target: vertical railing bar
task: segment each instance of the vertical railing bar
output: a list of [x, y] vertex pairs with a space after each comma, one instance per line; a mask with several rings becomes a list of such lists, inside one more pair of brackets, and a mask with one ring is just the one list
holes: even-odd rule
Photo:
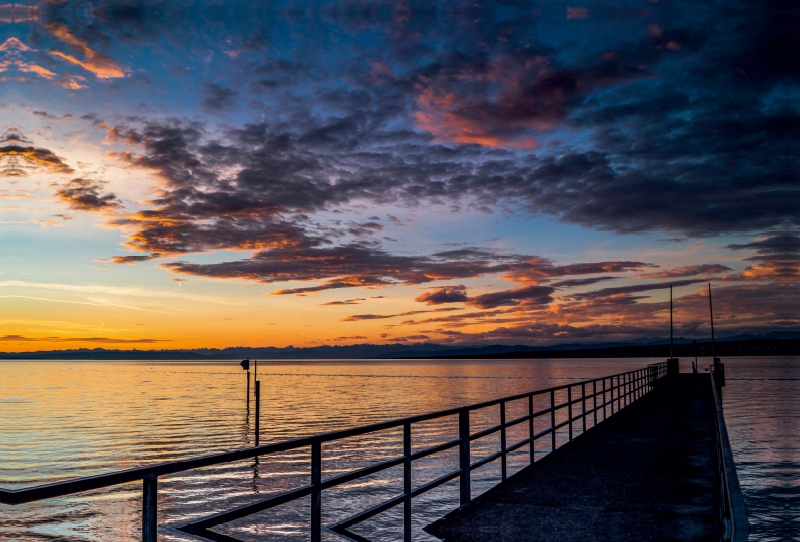
[[624, 408], [630, 404], [631, 394], [631, 375], [627, 374], [622, 377], [622, 385], [625, 392], [625, 397], [622, 401], [622, 407]]
[[598, 416], [597, 415], [597, 391], [596, 380], [592, 381], [593, 387], [593, 426], [596, 426], [598, 422], [597, 421]]
[[644, 383], [644, 370], [639, 370], [639, 379], [638, 383], [639, 389], [639, 397], [640, 399], [643, 395], [644, 389], [643, 385]]
[[412, 511], [411, 509], [412, 473], [410, 456], [412, 452], [411, 441], [411, 424], [407, 421], [403, 427], [403, 443], [404, 465], [404, 479], [403, 483], [404, 501], [404, 523], [403, 527], [404, 538], [404, 542], [411, 542]]
[[142, 518], [142, 542], [157, 542], [157, 507], [158, 482], [157, 475], [153, 474], [149, 474], [143, 478]]
[[501, 479], [506, 481], [507, 475], [507, 455], [506, 449], [507, 445], [506, 424], [506, 412], [505, 401], [500, 401], [500, 420], [501, 430], [500, 434], [501, 442]]
[[604, 422], [607, 418], [606, 413], [606, 408], [607, 408], [606, 404], [607, 400], [606, 391], [606, 378], [604, 377], [602, 381], [603, 385], [602, 388], [603, 406], [603, 420]]
[[470, 477], [470, 434], [469, 411], [467, 408], [462, 408], [459, 412], [459, 437], [460, 441], [459, 446], [460, 482], [460, 506], [468, 504], [471, 500]]
[[645, 372], [644, 370], [640, 370], [639, 387], [639, 396], [640, 398], [644, 396], [645, 390], [644, 383], [645, 385]]
[[311, 542], [321, 542], [321, 492], [319, 488], [322, 476], [321, 451], [321, 442], [316, 442], [311, 444], [311, 485], [313, 486], [311, 494]]
[[585, 387], [585, 383], [581, 383], [582, 405], [582, 430], [584, 434], [587, 430], [586, 413], [586, 406]]
[[550, 394], [551, 404], [550, 410], [551, 414], [551, 438], [552, 444], [551, 451], [555, 451], [556, 447], [556, 430], [555, 428], [556, 424], [555, 401], [555, 390], [551, 390]]
[[627, 373], [622, 377], [623, 383], [622, 382], [623, 390], [622, 409], [628, 405], [629, 393], [629, 378]]
[[528, 413], [530, 417], [529, 420], [529, 427], [530, 449], [530, 464], [533, 465], [535, 461], [534, 421], [533, 418], [534, 409], [533, 404], [533, 396], [532, 394], [528, 396]]
[[613, 416], [614, 414], [614, 400], [615, 402], [614, 393], [614, 376], [610, 377], [609, 387], [610, 399], [610, 415]]
[[573, 419], [572, 398], [572, 385], [567, 386], [568, 419], [569, 441], [573, 440], [573, 424], [572, 417]]

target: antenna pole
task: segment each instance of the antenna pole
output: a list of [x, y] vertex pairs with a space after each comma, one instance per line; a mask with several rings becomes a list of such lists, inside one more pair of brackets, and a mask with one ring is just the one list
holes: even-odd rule
[[709, 303], [710, 313], [711, 326], [712, 342], [711, 348], [712, 352], [712, 359], [716, 362], [715, 351], [714, 347], [715, 345], [714, 329], [713, 312], [713, 307], [711, 293], [711, 286], [708, 282]]
[[674, 358], [673, 357], [673, 302], [672, 289], [672, 285], [670, 285], [670, 359]]

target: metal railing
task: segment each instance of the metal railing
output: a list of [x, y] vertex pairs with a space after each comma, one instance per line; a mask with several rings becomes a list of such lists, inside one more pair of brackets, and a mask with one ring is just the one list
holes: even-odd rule
[[711, 376], [711, 385], [715, 403], [715, 413], [714, 420], [715, 426], [716, 475], [720, 500], [720, 523], [722, 527], [721, 537], [722, 542], [746, 542], [749, 534], [749, 524], [729, 441], [722, 405], [718, 391], [715, 367], [720, 361], [715, 357], [715, 364], [710, 372]]
[[[223, 453], [15, 490], [0, 489], [0, 503], [15, 505], [64, 496], [141, 480], [143, 485], [142, 498], [142, 542], [157, 542], [158, 477], [185, 471], [292, 450], [310, 447], [310, 483], [242, 506], [179, 525], [175, 530], [201, 539], [215, 541], [237, 541], [233, 537], [213, 532], [211, 528], [305, 497], [311, 496], [310, 530], [312, 542], [320, 542], [323, 529], [352, 541], [369, 542], [365, 538], [350, 531], [351, 527], [396, 506], [403, 505], [403, 529], [405, 542], [411, 541], [411, 500], [458, 477], [461, 506], [471, 501], [471, 471], [500, 459], [502, 481], [508, 477], [507, 457], [512, 452], [529, 445], [529, 462], [534, 463], [538, 440], [547, 439], [550, 452], [558, 448], [557, 433], [560, 429], [569, 442], [576, 437], [575, 424], [585, 433], [588, 421], [593, 427], [649, 392], [657, 380], [667, 375], [666, 363], [657, 363], [642, 369], [558, 386], [452, 409]], [[397, 466], [403, 466], [403, 488], [402, 493], [378, 505], [326, 526], [322, 522], [322, 494], [327, 490]], [[322, 444], [400, 427], [403, 433], [403, 455], [322, 480]], [[459, 437], [419, 451], [412, 451], [412, 426], [419, 423], [457, 415]], [[412, 487], [412, 462], [455, 448], [459, 451], [459, 468], [432, 481]], [[498, 407], [499, 424], [474, 433], [470, 431], [470, 413], [491, 407]], [[471, 455], [471, 442], [500, 432], [500, 450], [473, 462]], [[506, 420], [507, 404], [527, 400], [527, 414], [510, 420]], [[512, 444], [508, 444], [508, 429], [526, 423], [528, 437]], [[534, 397], [549, 398], [549, 407], [534, 411]], [[541, 420], [550, 423], [536, 432], [535, 421], [541, 425]], [[566, 396], [566, 401], [556, 402], [557, 394]], [[567, 418], [557, 422], [558, 416]]]

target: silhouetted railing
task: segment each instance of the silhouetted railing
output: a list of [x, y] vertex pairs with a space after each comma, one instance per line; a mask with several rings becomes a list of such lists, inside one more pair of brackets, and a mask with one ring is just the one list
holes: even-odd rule
[[[307, 496], [311, 497], [310, 529], [312, 542], [320, 542], [323, 528], [347, 539], [362, 542], [366, 539], [349, 531], [351, 527], [393, 507], [403, 505], [404, 541], [411, 541], [411, 500], [458, 477], [461, 506], [471, 501], [471, 471], [498, 459], [501, 465], [501, 480], [507, 479], [507, 454], [530, 445], [529, 463], [535, 462], [536, 442], [549, 436], [549, 450], [554, 451], [558, 446], [556, 432], [562, 428], [570, 441], [574, 438], [575, 423], [585, 432], [588, 419], [594, 426], [649, 392], [657, 380], [667, 375], [666, 363], [658, 363], [639, 370], [568, 384], [447, 410], [224, 453], [15, 490], [0, 489], [0, 503], [15, 505], [84, 492], [140, 480], [143, 481], [142, 542], [157, 542], [157, 526], [158, 478], [170, 474], [286, 451], [310, 447], [310, 483], [257, 501], [180, 525], [175, 530], [207, 540], [236, 542], [236, 538], [214, 532], [209, 529]], [[402, 464], [403, 468], [403, 493], [341, 521], [322, 527], [322, 492]], [[323, 480], [322, 475], [322, 444], [399, 427], [403, 428], [403, 455]], [[411, 427], [415, 424], [451, 416], [458, 416], [458, 438], [412, 453]], [[459, 448], [459, 468], [423, 485], [412, 487], [412, 462], [453, 448]], [[498, 406], [499, 424], [474, 433], [470, 432], [470, 414], [475, 411]], [[471, 442], [500, 432], [500, 450], [472, 462]], [[507, 403], [527, 400], [528, 414], [510, 420], [506, 419]], [[507, 441], [507, 430], [527, 422], [529, 437], [512, 444]], [[534, 411], [534, 397], [549, 396], [549, 407]], [[548, 427], [535, 432], [534, 419], [549, 421]], [[556, 403], [556, 393], [566, 394], [566, 401]], [[566, 414], [566, 419], [557, 423], [558, 412]]]
[[722, 526], [721, 541], [726, 542], [747, 542], [749, 532], [749, 525], [731, 450], [716, 379], [720, 376], [715, 368], [719, 363], [719, 359], [715, 357], [715, 364], [710, 372], [716, 411], [714, 419], [716, 439], [716, 461], [718, 489], [720, 497], [720, 522]]

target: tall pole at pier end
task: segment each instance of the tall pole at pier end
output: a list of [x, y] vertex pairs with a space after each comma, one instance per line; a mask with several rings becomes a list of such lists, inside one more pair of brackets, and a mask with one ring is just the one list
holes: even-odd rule
[[672, 289], [674, 288], [670, 284], [670, 354], [669, 356], [671, 360], [673, 357], [673, 294]]
[[724, 364], [721, 363], [720, 359], [716, 357], [715, 350], [714, 322], [713, 319], [713, 309], [711, 293], [711, 286], [709, 282], [708, 287], [710, 316], [711, 322], [712, 344], [712, 353], [714, 376], [714, 380], [718, 388], [725, 386], [725, 369]]
[[712, 358], [716, 363], [715, 348], [714, 323], [713, 318], [713, 309], [711, 291], [711, 286], [709, 282], [708, 284], [709, 304], [711, 325], [712, 343], [711, 347], [712, 353]]
[[670, 284], [670, 337], [669, 358], [667, 361], [667, 375], [677, 375], [679, 372], [679, 368], [678, 359], [674, 357], [674, 347], [673, 318], [673, 286]]

